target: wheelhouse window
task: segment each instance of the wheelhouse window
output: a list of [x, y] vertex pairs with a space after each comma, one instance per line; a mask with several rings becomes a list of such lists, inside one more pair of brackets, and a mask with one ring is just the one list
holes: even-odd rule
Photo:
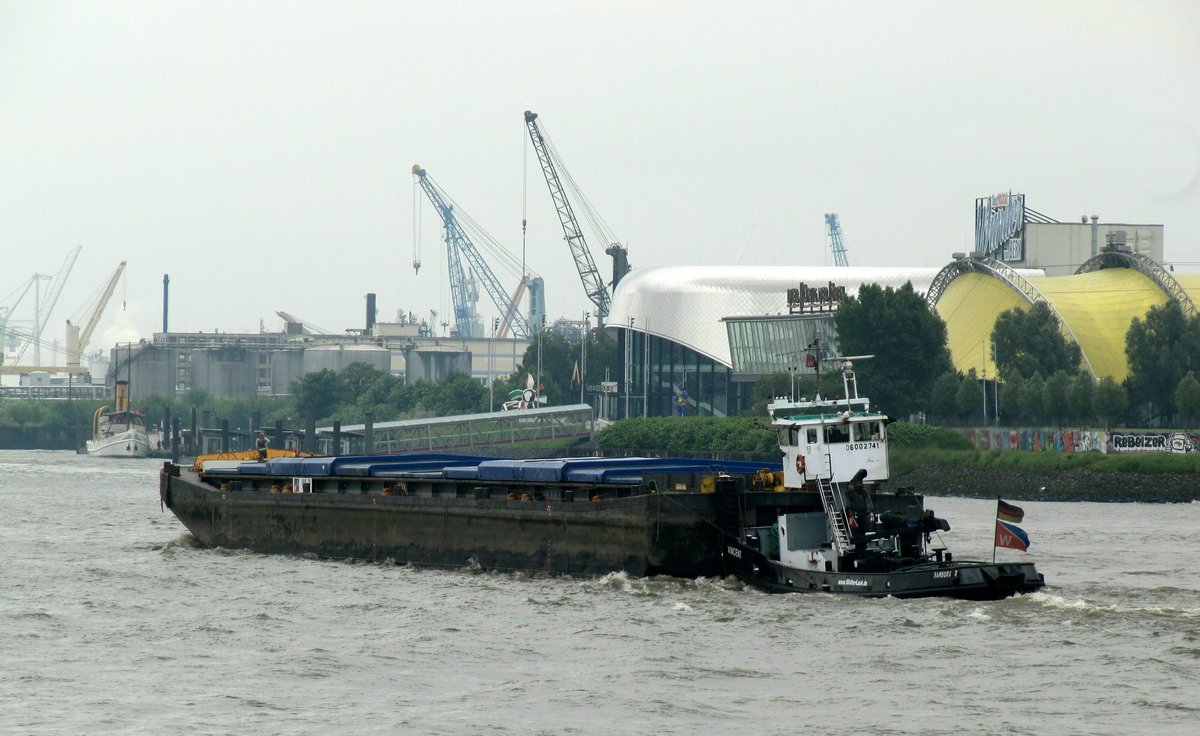
[[836, 424], [838, 425], [826, 425], [826, 440], [827, 444], [842, 444], [849, 441], [849, 434], [846, 425]]

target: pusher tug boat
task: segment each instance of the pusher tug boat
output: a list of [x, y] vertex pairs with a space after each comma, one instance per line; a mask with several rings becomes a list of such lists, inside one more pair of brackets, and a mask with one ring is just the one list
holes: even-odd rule
[[[1032, 562], [958, 561], [944, 546], [932, 546], [933, 535], [951, 530], [948, 522], [923, 507], [923, 498], [909, 489], [886, 491], [880, 487], [889, 479], [887, 427], [891, 420], [881, 412], [871, 412], [869, 398], [859, 396], [852, 362], [873, 356], [838, 357], [844, 398], [807, 400], [777, 399], [768, 406], [783, 457], [783, 490], [808, 489], [821, 500], [808, 510], [789, 503], [784, 493], [774, 515], [760, 503], [752, 517], [731, 508], [729, 518], [737, 518], [738, 532], [722, 549], [725, 570], [746, 582], [771, 592], [822, 592], [872, 597], [947, 597], [978, 600], [993, 600], [1041, 589], [1045, 581]], [[1021, 509], [998, 501], [996, 545], [1026, 550], [1029, 538], [1010, 522], [1020, 520]]]

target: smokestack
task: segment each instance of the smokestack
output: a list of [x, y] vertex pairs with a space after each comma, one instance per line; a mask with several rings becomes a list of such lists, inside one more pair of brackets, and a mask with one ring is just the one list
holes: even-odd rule
[[375, 324], [376, 310], [376, 293], [368, 293], [366, 296], [366, 311], [365, 330], [364, 334], [370, 335]]
[[168, 331], [169, 285], [169, 275], [164, 273], [163, 280], [163, 302], [162, 325], [162, 331], [165, 335]]

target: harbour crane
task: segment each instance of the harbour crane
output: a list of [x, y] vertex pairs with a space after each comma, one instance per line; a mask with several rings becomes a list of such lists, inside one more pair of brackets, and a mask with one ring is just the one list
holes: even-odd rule
[[106, 307], [127, 264], [126, 260], [122, 261], [103, 285], [98, 298], [87, 317], [82, 329], [68, 319], [66, 323], [66, 365], [71, 366], [80, 366], [81, 356], [86, 348], [103, 312]]
[[[442, 219], [444, 227], [448, 266], [456, 330], [459, 337], [484, 337], [481, 321], [471, 308], [473, 283], [466, 278], [462, 263], [463, 257], [468, 262], [474, 275], [478, 277], [489, 296], [505, 320], [500, 336], [504, 335], [510, 322], [516, 337], [527, 339], [533, 335], [529, 322], [516, 306], [516, 300], [508, 295], [464, 228], [464, 223], [492, 243], [493, 251], [507, 255], [501, 246], [484, 233], [461, 208], [457, 208], [453, 202], [419, 164], [413, 164], [412, 173]], [[523, 273], [517, 291], [518, 299], [530, 276]]]
[[23, 287], [18, 287], [18, 290], [13, 292], [16, 296], [11, 303], [5, 306], [0, 306], [0, 365], [4, 364], [5, 352], [4, 345], [10, 339], [14, 341], [19, 340], [23, 341], [28, 338], [28, 333], [14, 327], [10, 327], [8, 323], [11, 315], [17, 308], [41, 275], [35, 274], [26, 281]]
[[847, 250], [844, 244], [842, 231], [837, 213], [826, 213], [824, 216], [827, 228], [827, 234], [830, 239], [830, 245], [834, 258], [835, 266], [842, 267], [848, 267]]
[[[51, 277], [38, 274], [34, 276], [36, 311], [34, 326], [29, 338], [16, 353], [15, 362], [19, 363], [31, 343], [34, 347], [34, 365], [41, 366], [41, 358], [40, 351], [42, 334], [48, 318], [54, 308], [82, 247], [78, 246], [68, 253], [63, 266], [55, 276]], [[45, 301], [40, 300], [37, 285], [41, 279], [48, 279], [52, 282]]]
[[586, 242], [585, 237], [563, 186], [564, 179], [575, 193], [592, 228], [610, 244], [606, 250], [614, 259], [614, 286], [628, 268], [625, 250], [583, 196], [566, 169], [551, 142], [538, 123], [538, 114], [525, 110], [524, 117], [529, 135], [537, 154], [568, 245], [587, 296], [594, 305], [599, 319], [603, 322], [610, 311], [611, 299], [610, 293], [597, 268]]

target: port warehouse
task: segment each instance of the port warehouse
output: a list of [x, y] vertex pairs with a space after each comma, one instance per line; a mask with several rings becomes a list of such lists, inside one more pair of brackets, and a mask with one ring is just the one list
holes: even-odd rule
[[[956, 255], [942, 268], [689, 266], [633, 269], [616, 286], [606, 329], [616, 337], [624, 375], [615, 377], [616, 393], [589, 393], [588, 402], [601, 417], [742, 414], [750, 405], [755, 384], [762, 376], [793, 370], [802, 375], [813, 371], [797, 358], [798, 350], [817, 339], [837, 350], [832, 305], [815, 300], [788, 300], [801, 284], [806, 293], [833, 286], [852, 296], [863, 282], [897, 287], [906, 282], [929, 296], [930, 304], [946, 322], [955, 369], [996, 375], [987, 350], [992, 325], [1000, 311], [1042, 300], [1052, 307], [1067, 337], [1080, 345], [1087, 369], [1095, 376], [1127, 377], [1123, 338], [1132, 318], [1172, 299], [1191, 314], [1200, 291], [1200, 274], [1177, 273], [1163, 265], [1164, 231], [1163, 225], [1056, 221], [1025, 207], [1023, 194], [985, 197], [976, 202], [976, 251]], [[128, 375], [138, 394], [180, 395], [196, 387], [220, 398], [286, 394], [290, 383], [310, 372], [362, 362], [411, 380], [439, 380], [454, 371], [480, 378], [511, 375], [529, 344], [528, 340], [436, 337], [410, 323], [378, 323], [345, 335], [306, 335], [291, 324], [279, 333], [159, 333], [137, 344], [115, 346], [108, 361], [107, 383], [118, 373]]]

